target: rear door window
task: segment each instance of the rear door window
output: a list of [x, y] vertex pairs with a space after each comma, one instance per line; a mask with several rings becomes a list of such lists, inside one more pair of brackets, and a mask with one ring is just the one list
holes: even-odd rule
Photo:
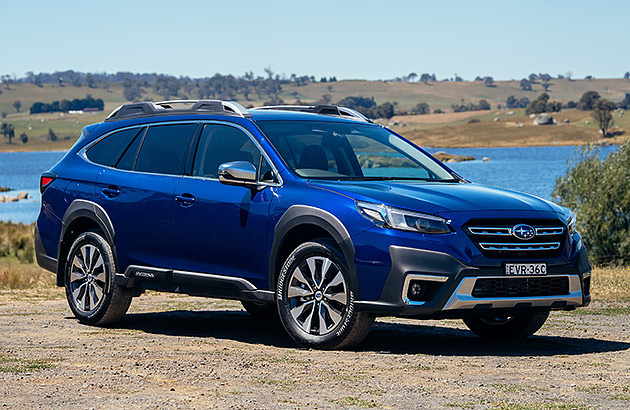
[[193, 134], [197, 124], [171, 124], [167, 125], [156, 125], [149, 128], [140, 149], [134, 171], [153, 173], [175, 175], [179, 175], [183, 174], [184, 167]]
[[86, 155], [91, 161], [101, 165], [112, 166], [115, 164], [122, 153], [131, 143], [140, 132], [140, 128], [132, 128], [116, 132], [102, 139], [86, 151]]

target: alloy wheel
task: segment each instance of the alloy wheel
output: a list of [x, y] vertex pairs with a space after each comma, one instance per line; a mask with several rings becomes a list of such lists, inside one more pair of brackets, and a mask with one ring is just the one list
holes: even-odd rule
[[104, 296], [107, 276], [105, 271], [106, 267], [101, 253], [97, 247], [91, 244], [84, 244], [74, 254], [71, 267], [70, 276], [70, 288], [73, 301], [77, 309], [83, 312], [90, 312], [97, 308]]
[[311, 256], [302, 261], [292, 272], [288, 283], [287, 296], [291, 317], [304, 332], [314, 335], [325, 335], [333, 331], [343, 319], [348, 303], [348, 292], [346, 283], [340, 268], [328, 258], [320, 256]]

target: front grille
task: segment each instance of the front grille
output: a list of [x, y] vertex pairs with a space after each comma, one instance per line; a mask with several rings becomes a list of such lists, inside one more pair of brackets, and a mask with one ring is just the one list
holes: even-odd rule
[[[561, 252], [566, 241], [566, 228], [559, 220], [547, 219], [486, 219], [482, 220], [471, 220], [463, 227], [466, 233], [486, 257], [506, 259], [513, 258], [523, 258], [532, 259], [558, 256]], [[536, 234], [528, 239], [520, 239], [513, 235], [513, 228], [520, 224], [530, 225]]]
[[542, 243], [512, 244], [513, 243], [488, 243], [480, 242], [479, 245], [482, 249], [486, 250], [495, 251], [529, 251], [552, 250], [557, 250], [560, 246], [560, 242]]
[[477, 298], [523, 297], [552, 296], [565, 295], [569, 294], [569, 278], [565, 276], [560, 277], [544, 277], [510, 278], [485, 278], [477, 279], [471, 295]]

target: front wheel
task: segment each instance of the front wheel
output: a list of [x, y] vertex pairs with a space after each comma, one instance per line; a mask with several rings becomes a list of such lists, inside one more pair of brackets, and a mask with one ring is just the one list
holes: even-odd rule
[[124, 316], [130, 305], [132, 297], [124, 295], [122, 289], [114, 283], [115, 271], [115, 263], [111, 246], [102, 236], [99, 232], [86, 232], [79, 235], [72, 245], [68, 254], [65, 276], [65, 289], [70, 308], [77, 319], [83, 323], [95, 325], [104, 325], [114, 323]]
[[375, 318], [365, 313], [356, 311], [354, 294], [349, 284], [349, 272], [338, 250], [324, 239], [302, 244], [293, 251], [284, 264], [279, 276], [276, 294], [279, 315], [286, 330], [297, 343], [304, 346], [322, 349], [335, 349], [346, 348], [359, 343], [369, 333]]
[[496, 340], [512, 340], [525, 338], [531, 336], [542, 327], [549, 315], [549, 311], [538, 313], [522, 314], [511, 316], [472, 316], [464, 319], [464, 322], [469, 329], [481, 337]]

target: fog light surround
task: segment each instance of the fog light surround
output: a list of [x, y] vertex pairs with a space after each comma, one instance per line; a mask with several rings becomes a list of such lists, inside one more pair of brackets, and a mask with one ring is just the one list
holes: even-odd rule
[[407, 305], [421, 305], [430, 300], [434, 297], [442, 284], [448, 281], [449, 277], [423, 274], [410, 274], [405, 277], [402, 292], [402, 300]]

